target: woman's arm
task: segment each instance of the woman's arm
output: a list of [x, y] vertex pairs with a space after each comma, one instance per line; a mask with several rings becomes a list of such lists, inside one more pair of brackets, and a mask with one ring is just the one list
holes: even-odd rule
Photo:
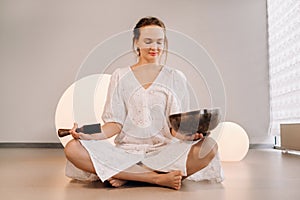
[[76, 124], [75, 122], [74, 125], [70, 132], [74, 139], [91, 140], [101, 140], [109, 138], [115, 135], [119, 134], [122, 128], [122, 125], [118, 123], [112, 122], [107, 122], [109, 123], [105, 123], [101, 128], [101, 133], [87, 134], [85, 134], [81, 132], [77, 133], [76, 130], [78, 126], [77, 122]]

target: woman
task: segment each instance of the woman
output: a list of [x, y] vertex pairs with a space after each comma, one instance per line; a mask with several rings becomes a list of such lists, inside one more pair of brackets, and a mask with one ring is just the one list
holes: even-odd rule
[[[132, 66], [116, 70], [112, 75], [104, 111], [102, 118], [104, 122], [101, 133], [90, 135], [75, 132], [77, 126], [75, 122], [71, 134], [75, 138], [66, 145], [65, 152], [67, 159], [80, 169], [98, 175], [102, 181], [108, 180], [112, 186], [119, 187], [129, 181], [140, 181], [180, 190], [182, 179], [191, 175], [207, 166], [217, 153], [217, 145], [211, 138], [203, 138], [202, 134], [196, 133], [188, 137], [171, 130], [168, 120], [168, 116], [173, 113], [188, 111], [189, 103], [186, 79], [182, 72], [160, 64], [163, 53], [167, 53], [167, 42], [165, 25], [158, 19], [154, 17], [141, 18], [134, 29], [133, 47], [138, 56], [138, 62]], [[116, 135], [116, 147], [110, 146], [104, 139], [109, 138]]]

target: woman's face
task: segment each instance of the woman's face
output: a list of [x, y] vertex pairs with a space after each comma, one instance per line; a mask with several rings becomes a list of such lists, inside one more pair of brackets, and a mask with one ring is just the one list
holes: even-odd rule
[[164, 42], [165, 34], [163, 28], [162, 28], [158, 26], [152, 25], [151, 26], [147, 26], [140, 28], [140, 36], [138, 40], [136, 41], [136, 45], [140, 50], [140, 59], [144, 59], [147, 62], [157, 62], [161, 55], [163, 51], [164, 47]]

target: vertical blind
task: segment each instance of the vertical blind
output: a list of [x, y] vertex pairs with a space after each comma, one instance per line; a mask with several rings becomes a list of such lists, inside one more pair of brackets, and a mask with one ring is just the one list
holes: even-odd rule
[[300, 123], [300, 0], [268, 0], [267, 3], [268, 12], [269, 60], [270, 95], [270, 133], [273, 135], [280, 135], [280, 123]]

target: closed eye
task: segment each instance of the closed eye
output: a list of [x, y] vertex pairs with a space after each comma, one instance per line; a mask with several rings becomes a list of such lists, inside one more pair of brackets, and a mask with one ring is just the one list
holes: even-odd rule
[[143, 41], [147, 44], [151, 44], [152, 42], [152, 40], [147, 38]]
[[164, 40], [162, 39], [158, 39], [157, 42], [157, 44], [161, 44], [160, 45], [164, 43]]

